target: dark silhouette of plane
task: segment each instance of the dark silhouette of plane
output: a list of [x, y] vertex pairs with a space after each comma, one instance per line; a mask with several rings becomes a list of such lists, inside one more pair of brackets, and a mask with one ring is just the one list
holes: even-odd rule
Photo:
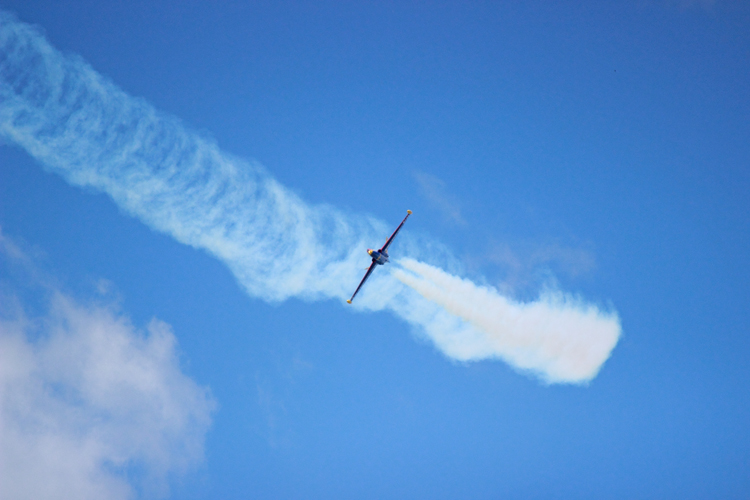
[[367, 249], [367, 253], [372, 257], [372, 262], [363, 278], [351, 298], [346, 302], [350, 304], [360, 289], [371, 274], [377, 265], [383, 265], [389, 261], [388, 248], [401, 228], [412, 213], [412, 210], [407, 210], [407, 215], [399, 225], [394, 232], [386, 241], [383, 247], [379, 250]]

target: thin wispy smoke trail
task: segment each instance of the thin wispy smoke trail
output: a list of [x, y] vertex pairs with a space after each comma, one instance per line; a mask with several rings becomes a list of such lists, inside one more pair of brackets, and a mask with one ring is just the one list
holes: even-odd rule
[[[0, 12], [0, 136], [19, 145], [49, 169], [75, 185], [92, 187], [109, 194], [122, 209], [181, 242], [209, 251], [227, 265], [250, 295], [274, 302], [294, 296], [309, 300], [331, 298], [345, 300], [360, 278], [364, 262], [363, 249], [386, 238], [391, 228], [376, 219], [348, 215], [327, 205], [311, 205], [273, 179], [263, 167], [222, 152], [213, 141], [189, 130], [178, 119], [162, 114], [142, 99], [131, 97], [97, 73], [79, 58], [60, 54], [35, 29]], [[437, 347], [453, 359], [466, 360], [500, 357], [518, 368], [532, 371], [550, 382], [580, 382], [590, 379], [597, 370], [563, 369], [564, 363], [550, 363], [550, 355], [532, 352], [547, 347], [528, 343], [526, 356], [511, 355], [508, 346], [485, 325], [485, 318], [506, 319], [502, 316], [464, 317], [450, 302], [427, 293], [402, 272], [397, 280], [390, 272], [378, 272], [354, 307], [375, 310], [390, 310], [431, 338]], [[559, 342], [577, 345], [596, 336], [585, 322], [578, 328], [574, 321]], [[590, 306], [567, 302], [554, 306], [574, 318], [585, 318]], [[417, 246], [404, 234], [398, 243], [402, 254], [420, 258]], [[614, 316], [601, 316], [607, 338], [620, 327]], [[551, 305], [543, 301], [522, 309], [530, 314]], [[475, 286], [470, 282], [464, 281], [466, 294]], [[518, 327], [514, 335], [524, 337], [525, 329]], [[599, 366], [609, 356], [609, 351], [600, 355]]]
[[[219, 151], [215, 142], [187, 130], [178, 119], [160, 113], [142, 99], [130, 97], [78, 58], [62, 56], [29, 26], [15, 22], [5, 14], [0, 39], [0, 134], [25, 148], [46, 167], [74, 184], [93, 187], [109, 194], [119, 206], [151, 226], [195, 247], [206, 249], [228, 264], [251, 294], [270, 300], [281, 300], [295, 295], [344, 297], [349, 270], [356, 267], [354, 249], [366, 245], [365, 240], [387, 231], [376, 222], [362, 219], [346, 219], [337, 211], [325, 206], [310, 207], [268, 175], [263, 168]], [[310, 256], [325, 254], [331, 257], [325, 264]]]

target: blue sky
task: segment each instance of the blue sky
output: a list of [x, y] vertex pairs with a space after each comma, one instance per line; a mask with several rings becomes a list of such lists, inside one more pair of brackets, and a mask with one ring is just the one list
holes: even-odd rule
[[[75, 168], [113, 167], [102, 181], [81, 181], [55, 146], [35, 147], [6, 116], [12, 104], [3, 92], [0, 158], [1, 293], [4, 439], [0, 441], [0, 471], [8, 498], [102, 497], [239, 498], [744, 498], [750, 486], [748, 287], [749, 217], [750, 8], [740, 2], [542, 3], [226, 3], [2, 2], [0, 8], [41, 29], [52, 48], [82, 60], [123, 92], [137, 127], [149, 109], [158, 110], [170, 130], [221, 151], [209, 174], [223, 165], [249, 165], [246, 182], [276, 180], [304, 213], [326, 213], [356, 229], [305, 256], [312, 269], [293, 267], [265, 276], [263, 271], [285, 261], [272, 251], [248, 256], [230, 245], [255, 239], [204, 239], [205, 206], [193, 209], [190, 189], [176, 190], [178, 225], [165, 223], [158, 201], [141, 206], [127, 197], [142, 188], [99, 151], [89, 135], [74, 136], [64, 153], [88, 160]], [[547, 383], [549, 360], [522, 370], [503, 348], [474, 350], [477, 360], [464, 363], [435, 334], [444, 323], [458, 333], [461, 320], [414, 293], [383, 268], [350, 308], [339, 290], [353, 291], [375, 248], [408, 210], [414, 211], [391, 253], [416, 258], [515, 301], [538, 305], [550, 290], [566, 294], [573, 312], [595, 306], [603, 319], [616, 317], [622, 331], [610, 355], [586, 384]], [[287, 227], [245, 203], [224, 203], [218, 220], [251, 230], [257, 221], [286, 248]], [[486, 317], [503, 324], [495, 297], [467, 323], [486, 334]], [[361, 238], [361, 261], [348, 261], [344, 278], [324, 265], [340, 261]], [[293, 287], [302, 274], [316, 291], [313, 297]], [[59, 487], [42, 492], [33, 472]], [[67, 118], [41, 114], [54, 129]], [[403, 311], [403, 303], [425, 314], [416, 318]], [[599, 339], [581, 336], [574, 322], [569, 338]], [[156, 171], [157, 152], [145, 162]]]

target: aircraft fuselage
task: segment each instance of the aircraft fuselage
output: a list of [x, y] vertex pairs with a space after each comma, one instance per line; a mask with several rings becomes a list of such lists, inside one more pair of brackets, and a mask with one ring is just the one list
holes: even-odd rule
[[388, 262], [389, 260], [387, 251], [380, 251], [369, 249], [367, 251], [372, 258], [372, 261], [377, 264], [382, 265]]

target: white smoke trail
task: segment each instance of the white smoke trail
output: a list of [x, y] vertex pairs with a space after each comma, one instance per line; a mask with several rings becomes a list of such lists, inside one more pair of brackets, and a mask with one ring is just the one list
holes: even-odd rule
[[[49, 169], [76, 185], [92, 187], [108, 193], [122, 209], [179, 241], [210, 252], [225, 263], [250, 295], [274, 302], [295, 296], [310, 300], [329, 298], [346, 299], [362, 275], [363, 249], [375, 242], [384, 240], [391, 228], [374, 219], [347, 215], [327, 205], [309, 205], [272, 178], [265, 169], [222, 152], [213, 141], [188, 130], [180, 121], [157, 111], [144, 100], [130, 97], [77, 57], [65, 56], [54, 49], [35, 29], [0, 12], [0, 136], [19, 145]], [[443, 352], [456, 359], [477, 359], [500, 356], [513, 364], [516, 359], [497, 347], [478, 349], [487, 344], [487, 334], [410, 289], [384, 271], [375, 274], [354, 307], [375, 310], [389, 309], [428, 335]], [[544, 379], [565, 382], [582, 380], [578, 376], [546, 372], [544, 366], [535, 367]], [[410, 245], [406, 234], [395, 244], [412, 249], [405, 253], [418, 258], [417, 245]], [[570, 310], [579, 306], [566, 304]], [[570, 336], [576, 338], [575, 327]]]
[[558, 293], [544, 295], [536, 302], [522, 304], [510, 300], [491, 288], [478, 286], [471, 282], [449, 274], [439, 269], [412, 259], [401, 259], [400, 264], [412, 273], [396, 270], [393, 275], [429, 300], [441, 305], [448, 312], [464, 319], [484, 334], [473, 350], [464, 352], [456, 356], [466, 360], [498, 356], [517, 368], [535, 371], [549, 381], [579, 382], [593, 379], [617, 343], [620, 333], [619, 321], [616, 315], [599, 311], [595, 306], [583, 304], [576, 300]]

